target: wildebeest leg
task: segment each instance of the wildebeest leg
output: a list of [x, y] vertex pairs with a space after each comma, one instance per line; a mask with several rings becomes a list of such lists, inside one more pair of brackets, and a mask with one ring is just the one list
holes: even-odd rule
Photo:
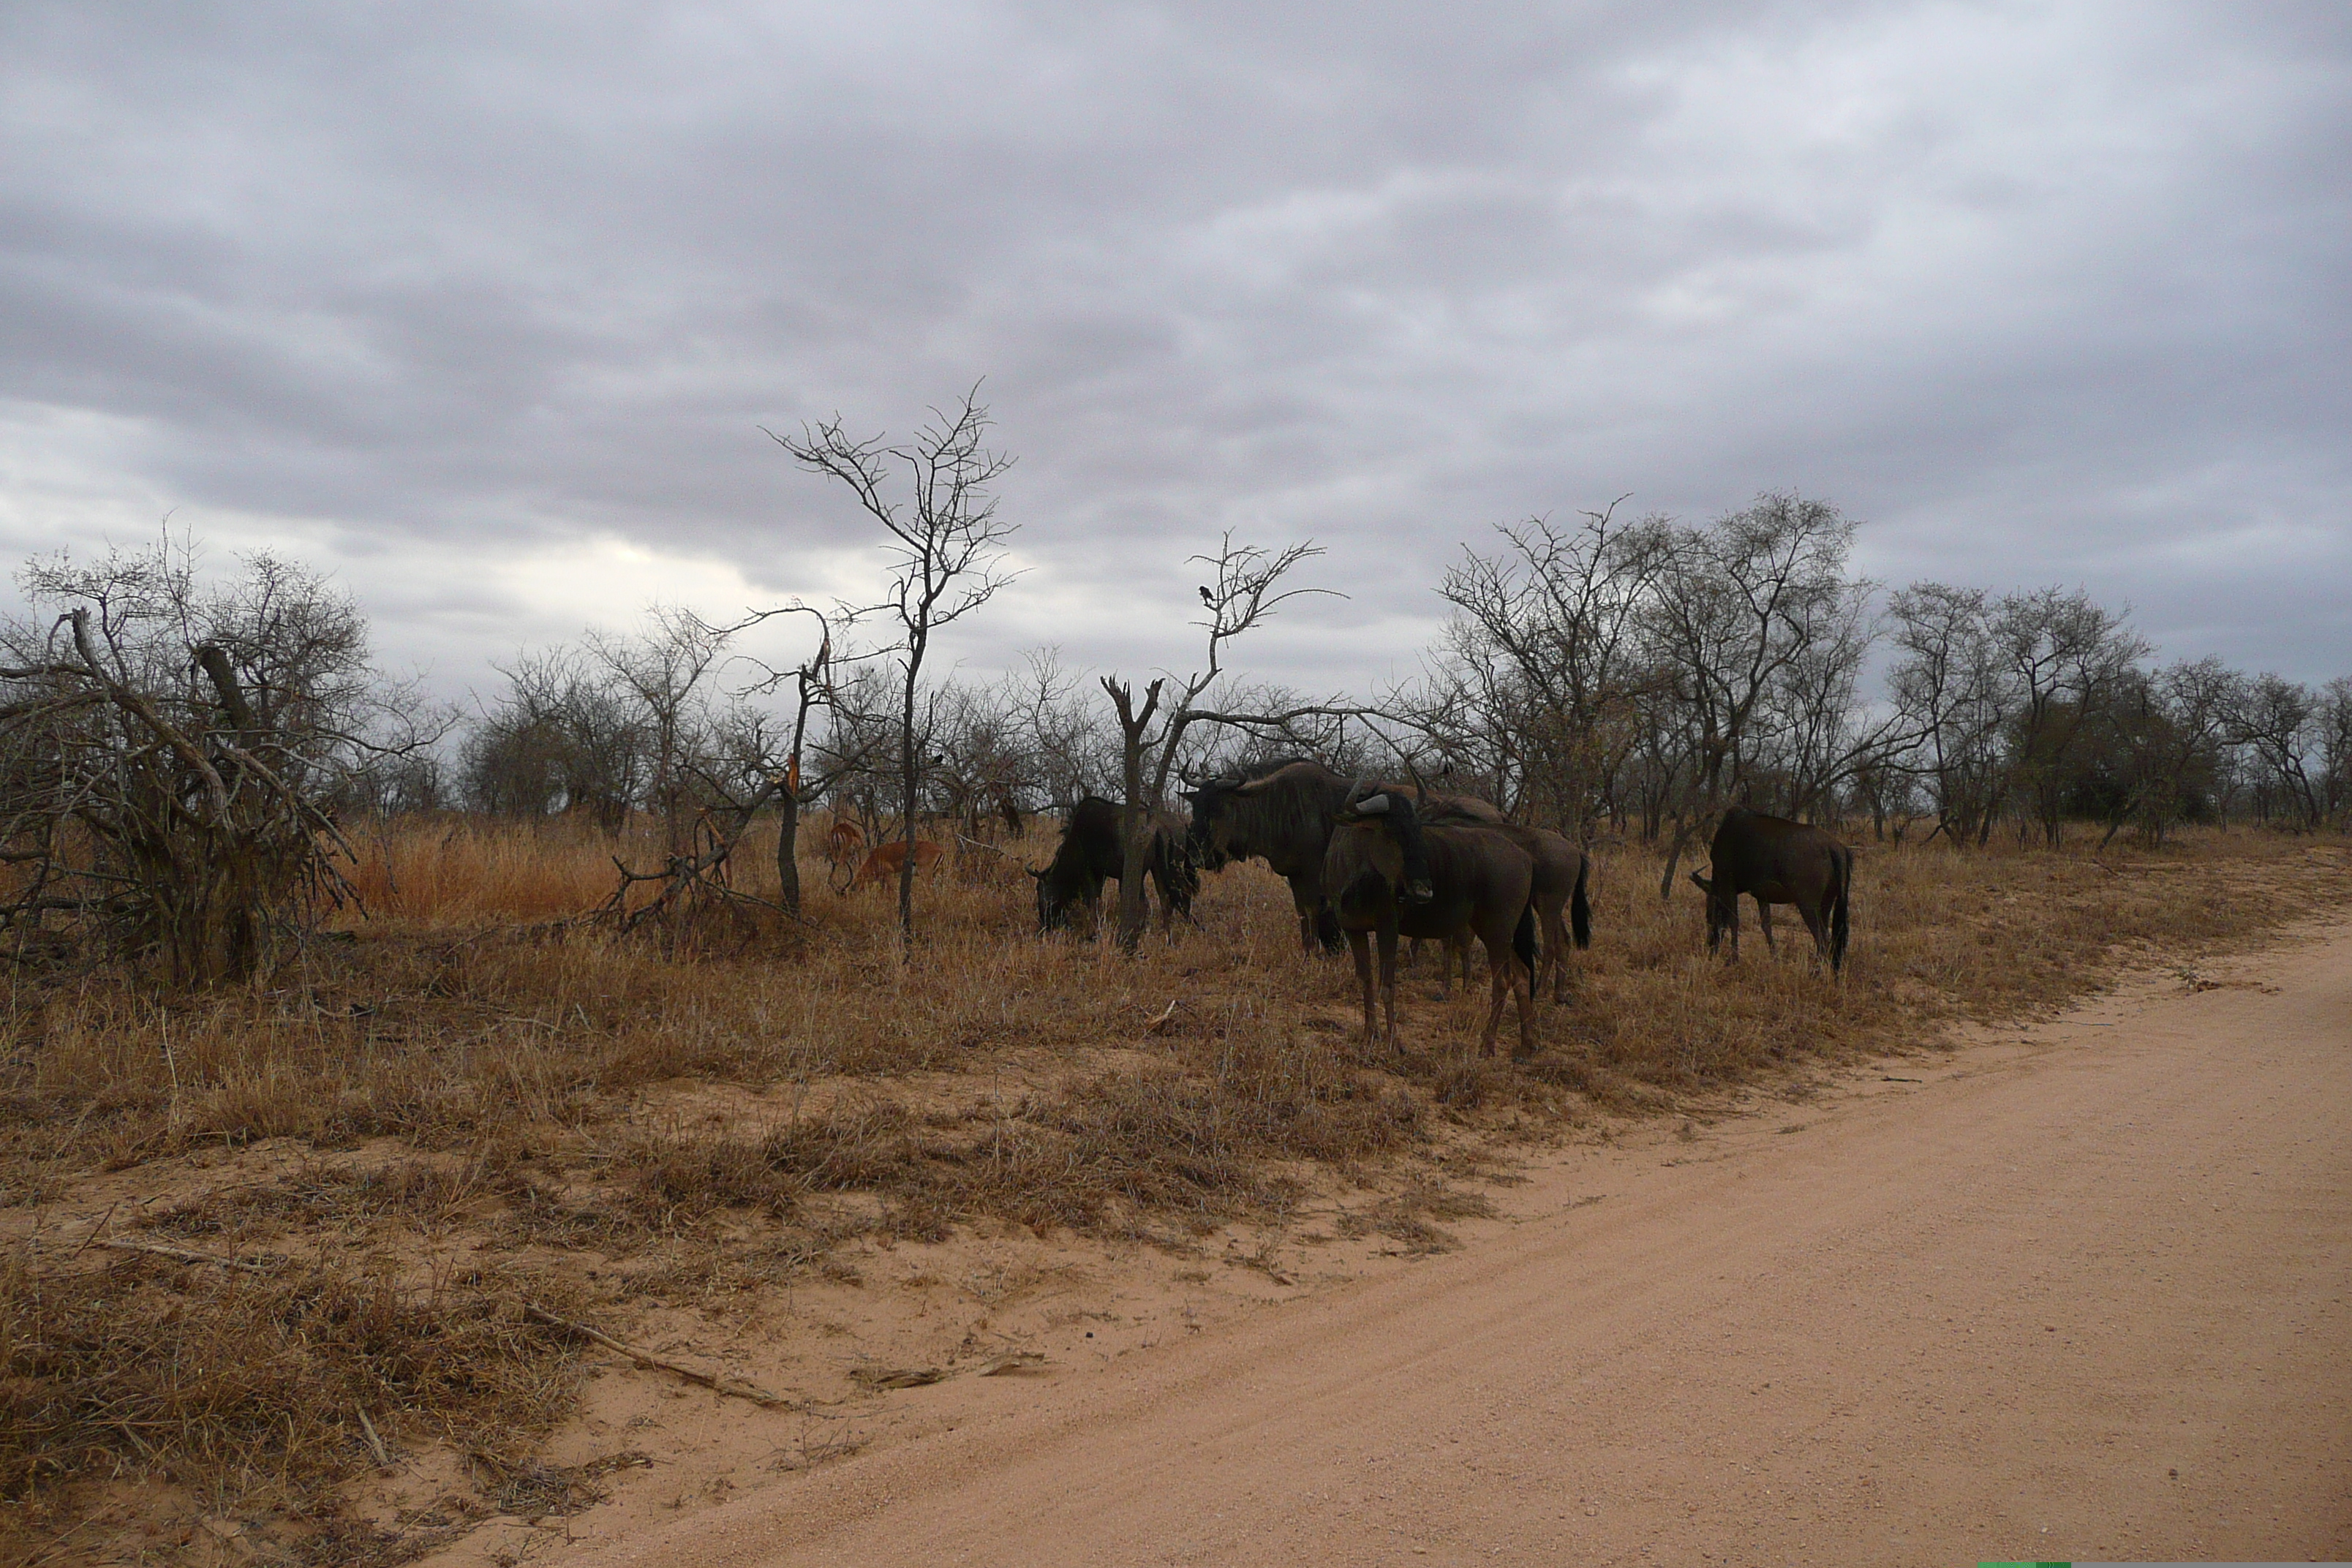
[[1402, 1047], [1397, 1030], [1397, 982], [1396, 978], [1398, 934], [1396, 927], [1391, 923], [1382, 925], [1378, 934], [1381, 986], [1383, 990], [1389, 1043], [1401, 1053]]
[[[1494, 1056], [1507, 992], [1514, 990], [1514, 979], [1526, 973], [1512, 949], [1507, 936], [1483, 930], [1478, 934], [1486, 952], [1490, 973], [1490, 1005], [1481, 1035], [1480, 1056]], [[1524, 1036], [1527, 1015], [1521, 1013]], [[1516, 988], [1524, 996], [1524, 986]]]
[[1562, 910], [1556, 906], [1544, 911], [1542, 929], [1543, 948], [1539, 958], [1538, 973], [1531, 981], [1532, 992], [1540, 993], [1547, 973], [1551, 978], [1555, 1004], [1568, 1001], [1567, 953], [1569, 945], [1569, 933]]
[[1828, 924], [1827, 900], [1823, 900], [1819, 907], [1814, 902], [1801, 900], [1796, 906], [1801, 920], [1815, 942], [1818, 958], [1826, 961], [1830, 956], [1831, 949]]
[[1513, 986], [1517, 1001], [1520, 1037], [1517, 1055], [1522, 1058], [1533, 1055], [1535, 1048], [1533, 1024], [1533, 977], [1523, 964], [1518, 963], [1515, 956], [1511, 964]]
[[1374, 986], [1370, 932], [1352, 930], [1347, 932], [1360, 984], [1364, 1023], [1364, 1039], [1369, 1044], [1375, 1038], [1376, 1029]]
[[1762, 896], [1757, 895], [1759, 928], [1768, 946], [1768, 952], [1777, 955], [1777, 949], [1772, 929], [1769, 904]]
[[1458, 957], [1461, 984], [1465, 993], [1469, 990], [1473, 979], [1471, 942], [1467, 933], [1456, 932], [1448, 941], [1448, 951], [1449, 968], [1453, 960]]

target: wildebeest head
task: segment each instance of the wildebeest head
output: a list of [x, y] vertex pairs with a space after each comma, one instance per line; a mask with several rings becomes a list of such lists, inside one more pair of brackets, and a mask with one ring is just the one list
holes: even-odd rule
[[1694, 869], [1689, 874], [1691, 880], [1706, 894], [1708, 932], [1711, 942], [1736, 921], [1737, 892], [1719, 891], [1714, 880]]
[[1052, 868], [1024, 866], [1024, 869], [1034, 879], [1037, 920], [1040, 931], [1056, 930], [1066, 920], [1068, 898], [1050, 879]]
[[1236, 847], [1235, 797], [1247, 787], [1238, 776], [1225, 775], [1201, 781], [1183, 795], [1192, 820], [1187, 835], [1194, 862], [1202, 869], [1214, 872], [1248, 851]]
[[1381, 790], [1369, 779], [1358, 781], [1334, 819], [1341, 826], [1361, 825], [1382, 828], [1391, 847], [1386, 853], [1375, 851], [1373, 862], [1410, 902], [1424, 903], [1434, 898], [1433, 884], [1415, 806], [1400, 795]]

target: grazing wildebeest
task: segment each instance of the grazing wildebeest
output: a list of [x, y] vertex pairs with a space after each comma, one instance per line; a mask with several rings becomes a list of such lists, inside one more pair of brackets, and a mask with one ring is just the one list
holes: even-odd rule
[[[1072, 811], [1054, 858], [1045, 869], [1028, 868], [1035, 880], [1039, 930], [1049, 931], [1066, 926], [1075, 907], [1095, 910], [1106, 879], [1124, 881], [1124, 852], [1120, 838], [1122, 807], [1108, 800], [1088, 795]], [[1153, 812], [1150, 856], [1143, 869], [1157, 887], [1162, 930], [1170, 928], [1176, 914], [1189, 915], [1199, 880], [1186, 844], [1185, 824], [1171, 813]]]
[[[1312, 761], [1293, 761], [1249, 780], [1227, 776], [1199, 784], [1185, 796], [1192, 808], [1191, 839], [1194, 859], [1202, 868], [1215, 872], [1230, 861], [1257, 857], [1289, 882], [1299, 921], [1302, 947], [1311, 953], [1319, 942], [1327, 950], [1337, 951], [1343, 940], [1327, 903], [1324, 863], [1334, 820], [1356, 782]], [[1465, 820], [1501, 818], [1495, 806], [1468, 795], [1432, 795], [1431, 805]]]
[[[1548, 974], [1551, 978], [1554, 1002], [1567, 1002], [1569, 985], [1567, 954], [1571, 940], [1578, 950], [1591, 946], [1591, 910], [1588, 894], [1591, 858], [1558, 831], [1456, 815], [1433, 798], [1416, 805], [1416, 815], [1424, 826], [1452, 823], [1487, 826], [1510, 837], [1533, 858], [1535, 868], [1532, 893], [1541, 932], [1541, 954], [1533, 986], [1539, 995]], [[1448, 963], [1441, 969], [1441, 982], [1449, 977], [1452, 962], [1458, 954], [1465, 987], [1469, 980], [1467, 938], [1448, 951]]]
[[1387, 1038], [1396, 1045], [1396, 944], [1399, 934], [1449, 942], [1465, 931], [1476, 935], [1487, 952], [1493, 996], [1482, 1036], [1481, 1054], [1493, 1056], [1507, 992], [1517, 999], [1522, 1055], [1534, 1050], [1530, 979], [1536, 957], [1536, 916], [1531, 899], [1535, 858], [1492, 825], [1421, 825], [1408, 797], [1365, 783], [1344, 805], [1328, 848], [1324, 878], [1353, 952], [1362, 998], [1367, 1042], [1375, 1035], [1374, 982], [1370, 942], [1379, 939], [1379, 985], [1385, 999]]
[[[894, 840], [877, 847], [868, 854], [850, 884], [851, 890], [866, 886], [879, 886], [898, 877], [906, 860], [908, 847], [905, 840]], [[914, 862], [918, 873], [929, 868], [941, 855], [940, 846], [934, 842], [918, 839], [912, 845]]]
[[1773, 947], [1769, 905], [1793, 903], [1834, 973], [1841, 972], [1848, 939], [1853, 851], [1824, 829], [1736, 807], [1727, 812], [1712, 842], [1710, 878], [1692, 870], [1692, 879], [1707, 896], [1708, 951], [1717, 951], [1724, 932], [1730, 932], [1732, 958], [1738, 954], [1739, 921], [1738, 900], [1743, 894], [1753, 896], [1769, 948]]

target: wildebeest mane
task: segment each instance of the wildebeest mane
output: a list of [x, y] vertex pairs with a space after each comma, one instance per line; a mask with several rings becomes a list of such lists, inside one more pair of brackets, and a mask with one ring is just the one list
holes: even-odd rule
[[1254, 842], [1294, 843], [1313, 840], [1318, 847], [1328, 834], [1329, 821], [1349, 793], [1353, 781], [1310, 759], [1299, 759], [1269, 770], [1248, 783], [1270, 783], [1270, 787], [1256, 795], [1237, 795], [1232, 804], [1252, 830], [1246, 836]]

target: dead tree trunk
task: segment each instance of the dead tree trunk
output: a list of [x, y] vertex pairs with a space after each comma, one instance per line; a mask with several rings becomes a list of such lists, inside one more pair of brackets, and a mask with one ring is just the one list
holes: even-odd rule
[[1143, 774], [1146, 733], [1160, 704], [1163, 682], [1158, 679], [1150, 683], [1140, 712], [1135, 710], [1131, 688], [1111, 677], [1104, 677], [1100, 682], [1114, 702], [1120, 729], [1125, 801], [1119, 824], [1122, 857], [1117, 939], [1122, 951], [1131, 953], [1138, 948], [1148, 920], [1143, 887], [1154, 825], [1152, 802], [1147, 800]]
[[780, 905], [795, 918], [802, 914], [802, 896], [796, 851], [799, 804], [799, 763], [796, 755], [789, 764], [785, 777], [778, 785], [779, 834], [776, 854]]

